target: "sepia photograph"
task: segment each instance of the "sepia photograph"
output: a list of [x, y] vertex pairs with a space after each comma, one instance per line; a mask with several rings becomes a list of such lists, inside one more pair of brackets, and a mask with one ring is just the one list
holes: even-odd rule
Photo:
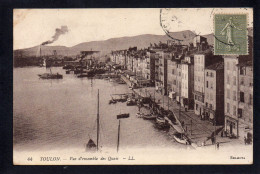
[[253, 8], [118, 8], [82, 9], [13, 9], [13, 165], [145, 165], [232, 164], [253, 164], [253, 105], [254, 78], [253, 61]]

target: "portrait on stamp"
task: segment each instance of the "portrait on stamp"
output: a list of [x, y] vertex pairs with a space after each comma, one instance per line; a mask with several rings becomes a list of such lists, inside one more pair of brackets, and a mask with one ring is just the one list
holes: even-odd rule
[[217, 55], [247, 55], [248, 53], [248, 46], [247, 25], [248, 23], [247, 18], [247, 14], [215, 14], [214, 17], [214, 30], [215, 38], [214, 53]]

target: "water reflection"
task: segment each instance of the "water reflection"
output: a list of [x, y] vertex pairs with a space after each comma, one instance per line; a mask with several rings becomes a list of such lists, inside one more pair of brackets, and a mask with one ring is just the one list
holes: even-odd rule
[[57, 80], [42, 80], [38, 78], [37, 74], [46, 72], [46, 68], [32, 67], [27, 68], [14, 68], [14, 94], [13, 98], [14, 110], [14, 146], [16, 150], [41, 150], [71, 148], [84, 148], [84, 145], [91, 136], [95, 141], [96, 135], [97, 94], [97, 88], [100, 92], [100, 145], [104, 147], [116, 149], [118, 120], [116, 119], [116, 115], [122, 113], [130, 113], [130, 118], [121, 121], [121, 133], [120, 146], [126, 148], [143, 147], [154, 147], [158, 148], [162, 147], [183, 148], [185, 147], [174, 142], [167, 132], [157, 130], [154, 126], [153, 122], [137, 118], [135, 115], [138, 111], [138, 107], [132, 106], [127, 107], [125, 103], [120, 103], [109, 105], [108, 102], [111, 98], [110, 94], [121, 93], [129, 93], [130, 91], [127, 86], [99, 79], [76, 78], [73, 74], [65, 74], [64, 70], [60, 68], [52, 68], [52, 72], [63, 74], [63, 79]]

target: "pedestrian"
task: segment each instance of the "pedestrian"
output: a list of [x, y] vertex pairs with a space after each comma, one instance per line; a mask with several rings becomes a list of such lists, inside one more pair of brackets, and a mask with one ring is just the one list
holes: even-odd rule
[[246, 146], [246, 137], [244, 137], [244, 142]]
[[217, 149], [219, 149], [219, 141], [217, 144]]

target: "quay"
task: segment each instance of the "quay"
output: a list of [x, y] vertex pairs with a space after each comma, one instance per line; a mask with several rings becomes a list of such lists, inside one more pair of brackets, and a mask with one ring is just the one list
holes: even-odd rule
[[[195, 114], [193, 110], [187, 110], [175, 101], [174, 101], [170, 98], [167, 96], [161, 94], [156, 91], [155, 87], [145, 87], [141, 88], [133, 89], [133, 92], [137, 95], [143, 97], [151, 97], [155, 102], [166, 110], [168, 110], [172, 111], [177, 118], [178, 118], [181, 123], [184, 123], [183, 128], [186, 132], [186, 134], [191, 141], [194, 148], [216, 148], [216, 143], [220, 143], [220, 147], [224, 144], [243, 144], [242, 140], [237, 139], [236, 141], [231, 140], [227, 137], [222, 137], [219, 133], [223, 130], [223, 126], [215, 126], [210, 122], [205, 120], [201, 120], [201, 118]], [[131, 86], [131, 82], [128, 78], [121, 74], [121, 79], [126, 82], [127, 86]], [[210, 138], [214, 136], [215, 136], [215, 142], [212, 142]]]

